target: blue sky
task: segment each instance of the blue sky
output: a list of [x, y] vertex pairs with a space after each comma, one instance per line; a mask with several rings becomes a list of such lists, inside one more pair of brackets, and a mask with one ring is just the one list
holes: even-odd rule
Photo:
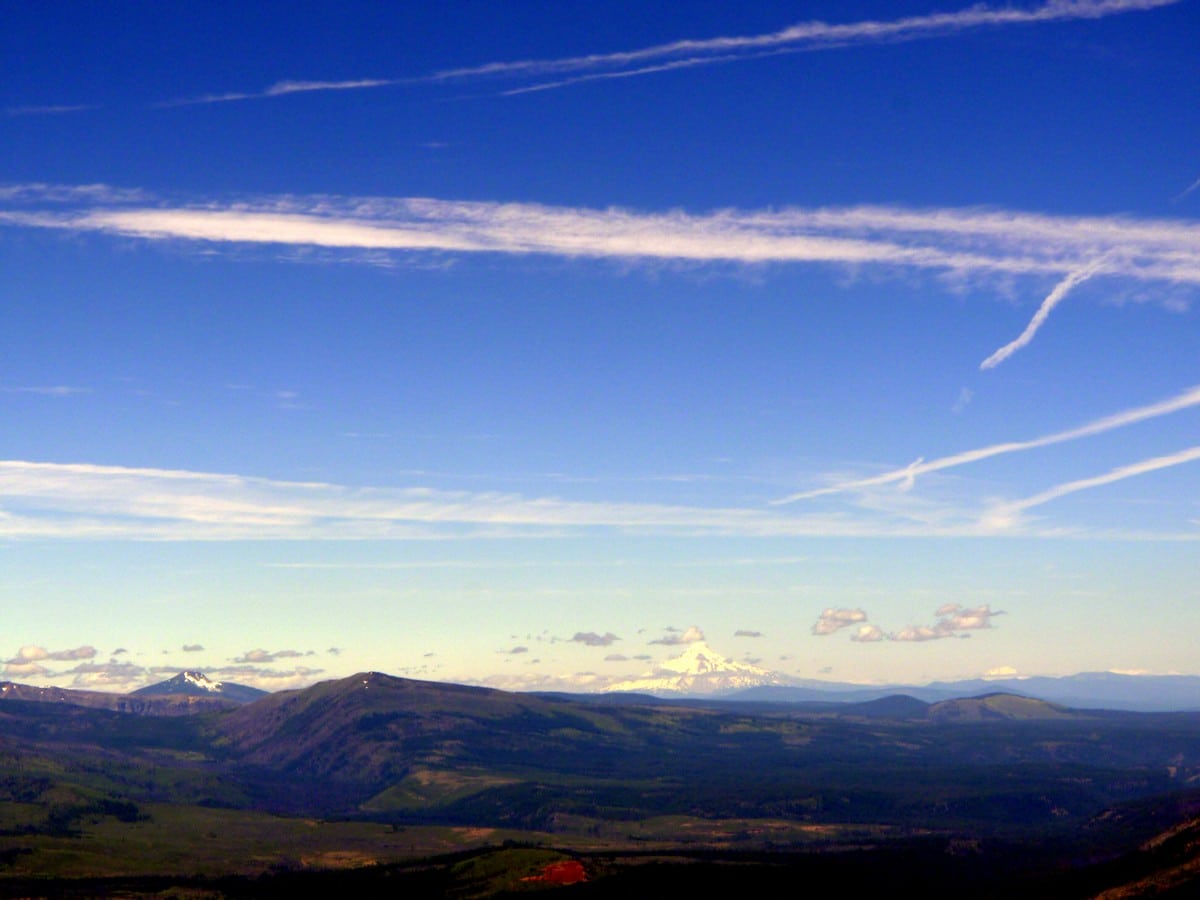
[[597, 687], [647, 671], [702, 631], [715, 650], [802, 678], [887, 682], [1104, 670], [1200, 673], [1193, 644], [1200, 624], [1200, 379], [1196, 365], [1200, 276], [1200, 8], [1194, 0], [1081, 0], [972, 6], [937, 3], [622, 4], [448, 3], [433, 12], [402, 4], [111, 4], [70, 10], [5, 2], [0, 101], [0, 592], [5, 678], [36, 683], [125, 690], [189, 667], [275, 689], [366, 669], [511, 687]]

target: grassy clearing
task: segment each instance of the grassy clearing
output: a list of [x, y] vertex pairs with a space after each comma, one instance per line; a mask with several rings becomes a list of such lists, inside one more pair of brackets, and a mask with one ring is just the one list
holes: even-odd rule
[[518, 779], [490, 773], [465, 771], [449, 771], [421, 768], [411, 773], [399, 783], [388, 788], [364, 803], [361, 808], [367, 812], [378, 812], [422, 810], [438, 807], [478, 793], [491, 788], [516, 783]]
[[[0, 836], [0, 877], [95, 877], [161, 875], [193, 876], [254, 875], [270, 871], [350, 868], [422, 858], [516, 839], [547, 838], [518, 832], [481, 828], [429, 826], [395, 828], [377, 823], [329, 821], [281, 817], [259, 812], [147, 803], [142, 808], [145, 820], [124, 823], [111, 817], [95, 817], [79, 822], [77, 836], [37, 834]], [[15, 822], [27, 812], [21, 808], [4, 811]], [[0, 804], [0, 809], [25, 805]]]

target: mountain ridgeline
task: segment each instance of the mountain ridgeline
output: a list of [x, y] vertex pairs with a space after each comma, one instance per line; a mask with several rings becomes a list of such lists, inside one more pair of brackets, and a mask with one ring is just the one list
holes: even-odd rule
[[268, 692], [254, 687], [230, 682], [213, 681], [200, 671], [184, 671], [168, 680], [133, 691], [132, 696], [169, 696], [218, 697], [236, 704], [248, 703], [266, 696]]
[[286, 822], [341, 821], [387, 826], [380, 834], [531, 835], [563, 845], [661, 848], [743, 846], [754, 851], [871, 848], [899, 854], [928, 853], [930, 839], [951, 847], [993, 846], [1013, 868], [1108, 858], [1200, 814], [1200, 714], [1084, 711], [1003, 692], [929, 703], [903, 694], [851, 703], [659, 699], [646, 695], [537, 695], [406, 679], [370, 672], [236, 704], [225, 697], [180, 716], [165, 708], [122, 708], [122, 701], [161, 702], [182, 694], [145, 692], [99, 707], [93, 694], [0, 684], [0, 894], [7, 871], [31, 873], [61, 841], [96, 828], [145, 832], [149, 847], [195, 820]]

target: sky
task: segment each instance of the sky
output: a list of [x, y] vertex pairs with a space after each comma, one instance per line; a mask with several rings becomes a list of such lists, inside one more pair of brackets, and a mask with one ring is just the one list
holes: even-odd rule
[[191, 669], [274, 690], [367, 670], [504, 687], [594, 690], [647, 672], [692, 641], [797, 679], [890, 683], [1107, 670], [1200, 674], [1200, 142], [1200, 2], [1185, 0], [689, 3], [110, 3], [60, 7], [3, 0], [0, 69], [0, 679], [124, 691]]

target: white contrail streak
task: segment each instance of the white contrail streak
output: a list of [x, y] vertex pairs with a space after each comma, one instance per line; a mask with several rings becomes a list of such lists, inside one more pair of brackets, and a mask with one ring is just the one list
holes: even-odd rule
[[278, 97], [292, 94], [333, 91], [358, 90], [396, 85], [403, 82], [396, 79], [354, 79], [337, 81], [280, 81], [261, 91], [241, 92], [232, 92], [221, 94], [211, 94], [160, 102], [154, 105], [160, 108], [168, 108], [215, 103], [231, 102]]
[[1089, 267], [1069, 274], [1058, 284], [1044, 300], [1022, 333], [1015, 339], [997, 350], [980, 364], [980, 370], [987, 370], [995, 367], [1031, 342], [1052, 311], [1074, 287], [1094, 276], [1101, 270], [1102, 263], [1098, 262]]
[[633, 50], [568, 57], [495, 62], [439, 71], [429, 75], [399, 78], [367, 78], [336, 80], [280, 81], [262, 90], [204, 95], [159, 103], [160, 108], [272, 98], [301, 93], [500, 78], [510, 79], [567, 76], [503, 92], [507, 95], [547, 90], [596, 79], [624, 78], [682, 68], [725, 63], [785, 53], [794, 53], [880, 43], [894, 43], [935, 38], [978, 29], [1060, 21], [1096, 19], [1173, 5], [1183, 0], [1051, 0], [1029, 9], [977, 5], [959, 11], [889, 20], [869, 20], [838, 24], [815, 21], [798, 23], [774, 32], [755, 35], [724, 36], [702, 39], [684, 39]]
[[1200, 189], [1200, 178], [1198, 178], [1181, 192], [1173, 198], [1172, 202], [1176, 202], [1186, 197], [1198, 189]]
[[[679, 40], [635, 50], [552, 59], [539, 59], [492, 63], [437, 72], [427, 78], [442, 81], [504, 76], [509, 77], [567, 74], [599, 69], [631, 70], [628, 74], [642, 74], [660, 70], [681, 58], [684, 65], [725, 62], [769, 52], [797, 52], [874, 43], [907, 41], [937, 37], [974, 29], [1070, 20], [1091, 19], [1173, 5], [1181, 0], [1053, 0], [1027, 10], [974, 6], [960, 11], [882, 21], [870, 20], [840, 24], [817, 21], [798, 23], [778, 31], [764, 34]], [[561, 86], [573, 82], [569, 79], [545, 87]]]
[[1200, 384], [1175, 396], [1159, 402], [1127, 410], [1090, 422], [1078, 427], [1025, 441], [1000, 443], [925, 462], [921, 462], [872, 477], [841, 483], [824, 488], [796, 493], [772, 502], [775, 506], [806, 499], [892, 483], [908, 485], [919, 475], [951, 468], [996, 456], [1038, 448], [1096, 435], [1200, 405]]
[[1200, 445], [1176, 453], [1152, 458], [1114, 469], [1102, 475], [1073, 481], [1059, 485], [1025, 499], [997, 506], [983, 521], [991, 527], [1009, 527], [1014, 524], [1019, 513], [1030, 508], [1041, 505], [1069, 494], [1113, 483], [1118, 481], [1186, 463], [1200, 459]]

